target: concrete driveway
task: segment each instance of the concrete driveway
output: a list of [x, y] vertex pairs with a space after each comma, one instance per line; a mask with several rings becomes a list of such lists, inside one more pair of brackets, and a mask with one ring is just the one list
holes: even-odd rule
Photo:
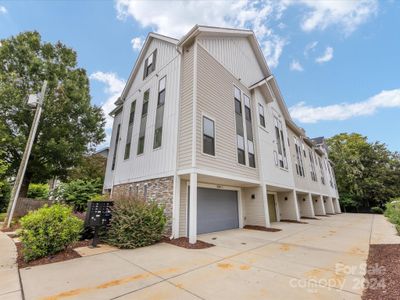
[[84, 257], [69, 261], [20, 270], [25, 299], [201, 299], [359, 299], [362, 292], [364, 269], [370, 243], [400, 243], [400, 238], [396, 235], [394, 227], [381, 216], [361, 214], [341, 214], [314, 220], [305, 220], [309, 224], [276, 223], [272, 226], [283, 230], [279, 232], [266, 232], [241, 229], [202, 235], [198, 239], [215, 244], [215, 247], [199, 250], [190, 250], [163, 243], [134, 250], [120, 250], [108, 253]]

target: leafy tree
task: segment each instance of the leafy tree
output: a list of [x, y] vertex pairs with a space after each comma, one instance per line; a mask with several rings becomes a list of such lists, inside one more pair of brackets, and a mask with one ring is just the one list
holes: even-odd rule
[[102, 190], [102, 182], [99, 180], [88, 180], [86, 181], [78, 179], [79, 180], [74, 180], [67, 183], [62, 183], [53, 193], [56, 199], [63, 200], [68, 204], [71, 204], [74, 208], [75, 211], [81, 212], [85, 211], [87, 204], [88, 200], [96, 199]]
[[330, 151], [330, 159], [333, 161], [340, 198], [344, 207], [367, 210], [372, 207], [377, 206], [383, 208], [386, 202], [392, 198], [400, 196], [400, 188], [398, 183], [400, 179], [400, 157], [398, 153], [392, 153], [387, 149], [386, 145], [378, 142], [369, 143], [366, 137], [356, 133], [348, 134], [344, 132], [326, 140]]
[[[8, 182], [6, 177], [6, 173], [8, 169], [8, 165], [4, 159], [2, 157], [4, 153], [0, 149], [0, 213], [4, 211], [6, 209], [9, 199], [11, 188], [9, 182]], [[0, 135], [0, 142], [4, 142]]]
[[100, 179], [102, 183], [104, 180], [106, 165], [107, 160], [104, 156], [97, 154], [93, 154], [95, 155], [90, 155], [82, 157], [80, 163], [69, 171], [69, 179], [74, 180], [80, 179], [85, 180], [93, 180]]
[[48, 87], [43, 106], [43, 112], [36, 138], [29, 161], [20, 196], [26, 196], [28, 186], [31, 181], [40, 182], [56, 177], [63, 179], [67, 177], [68, 169], [76, 165], [82, 156], [104, 139], [104, 118], [101, 108], [90, 104], [89, 81], [85, 70], [77, 66], [77, 53], [60, 42], [53, 44], [41, 41], [41, 35], [37, 32], [25, 32], [1, 41], [0, 54], [0, 136], [4, 136], [4, 156], [6, 161], [10, 166], [8, 174], [14, 176], [19, 165], [33, 119], [34, 111], [26, 106], [26, 95], [39, 92], [44, 80], [48, 80]]

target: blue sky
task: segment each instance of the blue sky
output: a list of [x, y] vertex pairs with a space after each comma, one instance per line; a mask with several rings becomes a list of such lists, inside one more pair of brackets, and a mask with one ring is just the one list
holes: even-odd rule
[[[121, 91], [139, 52], [141, 44], [148, 32], [153, 31], [179, 38], [195, 24], [250, 28], [254, 30], [293, 117], [298, 125], [305, 128], [310, 137], [323, 135], [328, 137], [341, 132], [358, 132], [367, 136], [372, 141], [378, 140], [386, 143], [391, 150], [400, 151], [400, 1], [317, 1], [299, 0], [242, 2], [220, 1], [199, 1], [171, 2], [117, 0], [111, 1], [0, 1], [0, 40], [27, 30], [36, 30], [40, 32], [43, 40], [54, 42], [59, 40], [76, 50], [80, 66], [86, 69], [91, 79], [92, 101], [109, 112]], [[108, 118], [107, 131], [112, 123]]]

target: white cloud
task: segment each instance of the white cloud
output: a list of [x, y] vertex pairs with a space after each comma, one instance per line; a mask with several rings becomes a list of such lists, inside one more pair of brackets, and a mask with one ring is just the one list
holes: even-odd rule
[[303, 66], [301, 64], [298, 60], [292, 60], [292, 61], [290, 65], [290, 70], [295, 71], [300, 71], [300, 72], [304, 70]]
[[315, 123], [320, 121], [339, 120], [346, 120], [353, 117], [371, 115], [377, 112], [378, 109], [385, 108], [400, 108], [400, 89], [395, 89], [393, 90], [383, 91], [363, 101], [354, 103], [344, 103], [332, 105], [315, 107], [307, 105], [305, 102], [301, 102], [289, 108], [290, 113], [293, 118], [303, 123]]
[[[106, 123], [105, 128], [107, 134], [107, 131], [111, 130], [112, 126], [113, 119], [108, 115], [115, 107], [114, 103], [118, 98], [121, 94], [125, 86], [125, 80], [121, 79], [114, 73], [109, 73], [103, 72], [97, 71], [99, 72], [92, 73], [89, 78], [102, 83], [105, 84], [105, 88], [104, 92], [106, 93], [108, 98], [103, 102], [102, 106], [106, 119]], [[106, 135], [109, 137], [109, 134]]]
[[180, 38], [185, 34], [196, 24], [225, 27], [246, 28], [251, 29], [255, 32], [268, 63], [272, 68], [277, 66], [284, 47], [287, 44], [286, 39], [278, 35], [272, 28], [271, 22], [275, 21], [279, 23], [286, 6], [285, 2], [269, 1], [258, 1], [254, 2], [249, 0], [235, 1], [212, 1], [208, 0], [200, 1], [144, 1], [116, 0], [116, 7], [118, 18], [123, 19], [131, 17], [143, 27], [149, 27], [154, 31], [169, 36]]
[[316, 62], [321, 64], [330, 61], [333, 57], [333, 48], [331, 47], [327, 47], [325, 50], [324, 54], [321, 56], [316, 58]]
[[5, 14], [9, 11], [6, 9], [7, 8], [1, 5], [0, 6], [0, 14]]
[[133, 50], [140, 50], [142, 48], [144, 41], [141, 37], [136, 37], [131, 40], [131, 43]]
[[301, 26], [304, 31], [311, 31], [317, 29], [323, 30], [332, 25], [337, 25], [341, 27], [346, 34], [349, 34], [355, 30], [372, 16], [377, 14], [378, 8], [378, 0], [348, 0], [344, 1], [334, 0], [326, 0], [322, 1], [310, 0], [302, 0], [299, 2], [291, 2], [294, 3], [300, 3], [306, 6], [311, 10], [304, 17]]
[[317, 45], [318, 45], [318, 41], [314, 41], [312, 42], [307, 44], [304, 50], [304, 56], [307, 57], [308, 57], [308, 56], [310, 52], [314, 52]]

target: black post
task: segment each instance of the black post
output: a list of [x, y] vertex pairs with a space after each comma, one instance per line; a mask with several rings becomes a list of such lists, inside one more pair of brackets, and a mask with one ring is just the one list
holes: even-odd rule
[[99, 242], [99, 232], [100, 226], [95, 226], [94, 229], [94, 234], [91, 247], [93, 248], [97, 247], [97, 245]]

